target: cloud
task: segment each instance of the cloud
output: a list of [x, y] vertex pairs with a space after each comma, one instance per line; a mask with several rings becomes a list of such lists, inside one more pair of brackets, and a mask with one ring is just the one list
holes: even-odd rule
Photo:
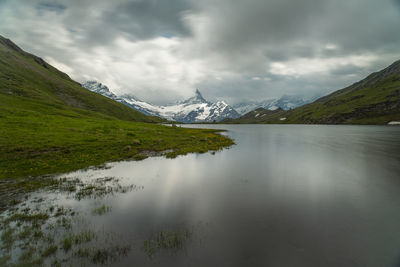
[[0, 0], [0, 33], [13, 40], [27, 50], [45, 58], [77, 80], [96, 79], [108, 85], [118, 93], [132, 93], [145, 100], [157, 103], [166, 103], [189, 96], [199, 87], [204, 95], [211, 100], [226, 99], [232, 103], [247, 99], [251, 100], [294, 93], [324, 93], [341, 88], [399, 59], [400, 36], [398, 32], [400, 5], [399, 0], [350, 0], [343, 2], [331, 0], [250, 0], [246, 1], [232, 0], [134, 0], [96, 1], [95, 6], [91, 0], [74, 1]]
[[36, 9], [38, 10], [38, 14], [42, 16], [43, 12], [54, 12], [60, 14], [64, 12], [66, 8], [66, 6], [58, 3], [46, 2], [41, 2], [36, 5]]

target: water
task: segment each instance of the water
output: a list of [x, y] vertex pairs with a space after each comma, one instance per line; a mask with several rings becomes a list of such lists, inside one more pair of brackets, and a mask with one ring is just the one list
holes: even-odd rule
[[[111, 264], [118, 266], [256, 266], [400, 266], [400, 127], [358, 126], [244, 125], [199, 125], [190, 127], [221, 128], [228, 130], [227, 134], [235, 140], [236, 145], [229, 149], [213, 154], [193, 154], [172, 159], [157, 157], [138, 162], [122, 162], [110, 164], [111, 169], [80, 171], [66, 175], [86, 180], [110, 176], [117, 177], [123, 185], [134, 184], [139, 189], [97, 200], [77, 200], [59, 196], [54, 201], [77, 210], [83, 210], [96, 203], [112, 207], [111, 211], [98, 217], [87, 213], [86, 220], [95, 228], [119, 234], [123, 241], [133, 245], [128, 255]], [[177, 231], [183, 228], [192, 234], [177, 250], [159, 249], [150, 258], [142, 247], [144, 242], [160, 231]]]

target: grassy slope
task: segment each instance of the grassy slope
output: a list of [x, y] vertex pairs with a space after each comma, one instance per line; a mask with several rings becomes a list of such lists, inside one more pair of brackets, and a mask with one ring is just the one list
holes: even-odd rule
[[[400, 121], [400, 60], [385, 69], [372, 74], [365, 79], [348, 87], [321, 98], [310, 104], [288, 111], [279, 112], [275, 114], [270, 114], [264, 117], [258, 116], [258, 118], [250, 121], [245, 117], [230, 122], [233, 123], [292, 123], [321, 124], [386, 124], [391, 121]], [[283, 117], [287, 117], [284, 122], [279, 119]]]
[[31, 100], [46, 102], [50, 104], [59, 105], [55, 108], [66, 105], [66, 106], [84, 109], [115, 117], [119, 119], [126, 120], [149, 122], [159, 122], [164, 120], [156, 117], [150, 117], [145, 115], [117, 102], [83, 88], [76, 82], [70, 79], [67, 74], [61, 72], [45, 62], [40, 58], [25, 52], [9, 40], [0, 36], [0, 94], [3, 94], [20, 98], [25, 97]]
[[143, 158], [142, 151], [160, 151], [174, 149], [167, 156], [220, 149], [233, 143], [230, 139], [217, 134], [213, 131], [193, 129], [175, 128], [145, 122], [156, 122], [162, 119], [146, 116], [110, 99], [88, 91], [72, 80], [65, 74], [53, 68], [36, 57], [19, 50], [0, 36], [0, 179], [42, 175], [70, 171], [110, 161], [132, 158]]

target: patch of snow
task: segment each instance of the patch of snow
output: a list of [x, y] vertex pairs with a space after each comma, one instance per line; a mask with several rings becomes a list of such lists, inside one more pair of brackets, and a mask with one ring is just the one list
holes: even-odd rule
[[280, 107], [276, 106], [272, 106], [267, 109], [273, 111], [278, 109]]

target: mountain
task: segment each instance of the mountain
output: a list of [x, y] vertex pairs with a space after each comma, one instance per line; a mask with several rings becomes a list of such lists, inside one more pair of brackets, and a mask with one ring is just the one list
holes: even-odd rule
[[236, 104], [232, 106], [239, 114], [243, 115], [258, 108], [263, 108], [269, 110], [274, 110], [278, 108], [285, 110], [293, 109], [294, 108], [299, 107], [312, 102], [320, 97], [321, 95], [302, 96], [300, 95], [284, 95], [279, 98], [274, 98], [268, 99], [261, 101], [253, 101], [243, 102]]
[[[387, 124], [394, 121], [400, 121], [400, 59], [383, 70], [371, 74], [366, 78], [347, 87], [320, 98], [309, 104], [290, 110], [277, 112], [268, 116], [257, 116], [251, 123], [290, 123], [313, 124]], [[244, 116], [235, 120], [229, 120], [230, 123], [248, 123], [247, 117]]]
[[99, 93], [130, 107], [147, 115], [158, 116], [169, 120], [187, 123], [198, 122], [205, 122], [220, 121], [227, 118], [238, 118], [240, 115], [233, 108], [223, 101], [218, 101], [214, 103], [205, 100], [200, 91], [196, 90], [194, 96], [178, 103], [173, 105], [159, 106], [142, 101], [132, 95], [124, 95], [118, 96], [111, 92], [108, 87], [95, 81], [88, 81], [83, 84], [84, 87], [93, 92]]

